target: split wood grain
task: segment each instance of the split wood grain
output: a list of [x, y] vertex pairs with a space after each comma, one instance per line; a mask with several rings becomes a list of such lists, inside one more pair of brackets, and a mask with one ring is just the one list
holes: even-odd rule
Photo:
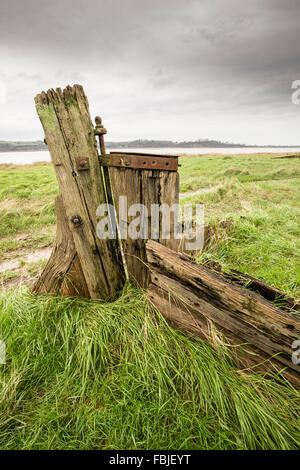
[[[125, 280], [125, 273], [118, 240], [102, 240], [97, 237], [96, 231], [97, 221], [96, 210], [99, 205], [106, 203], [106, 198], [102, 174], [97, 151], [93, 125], [90, 117], [88, 101], [81, 86], [76, 85], [72, 87], [68, 86], [63, 91], [59, 89], [43, 92], [35, 97], [36, 108], [44, 130], [48, 147], [54, 167], [67, 218], [90, 298], [95, 299], [113, 299], [122, 288]], [[89, 169], [80, 172], [76, 166], [76, 160], [80, 156], [88, 159]], [[80, 223], [72, 223], [76, 215]]]
[[239, 353], [239, 359], [244, 367], [257, 366], [264, 361], [264, 369], [279, 371], [286, 368], [285, 375], [294, 383], [300, 385], [299, 365], [293, 364], [292, 359], [292, 342], [300, 339], [300, 319], [292, 313], [280, 309], [273, 303], [268, 301], [258, 294], [242, 287], [237, 286], [225, 279], [222, 275], [192, 261], [185, 255], [170, 250], [162, 245], [150, 240], [147, 244], [147, 256], [149, 269], [151, 273], [151, 284], [148, 290], [148, 298], [160, 311], [170, 321], [184, 329], [212, 342], [211, 329], [212, 324], [222, 331], [232, 344], [248, 344], [243, 348], [249, 350], [251, 354]]

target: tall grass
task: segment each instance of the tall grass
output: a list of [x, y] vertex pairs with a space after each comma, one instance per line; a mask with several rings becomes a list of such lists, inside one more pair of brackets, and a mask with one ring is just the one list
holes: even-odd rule
[[0, 399], [0, 449], [299, 449], [299, 394], [290, 386], [257, 374], [246, 375], [236, 370], [226, 349], [220, 346], [216, 351], [198, 338], [188, 337], [170, 327], [146, 302], [143, 294], [128, 287], [120, 299], [109, 305], [65, 298], [34, 297], [24, 288], [6, 293], [0, 299], [0, 337], [7, 343], [7, 365], [0, 365], [1, 380]]

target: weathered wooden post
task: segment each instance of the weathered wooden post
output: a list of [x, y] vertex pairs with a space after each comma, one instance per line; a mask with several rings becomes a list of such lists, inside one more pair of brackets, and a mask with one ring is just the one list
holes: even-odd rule
[[56, 247], [41, 277], [33, 288], [33, 292], [72, 295], [77, 291], [79, 295], [83, 295], [95, 299], [113, 299], [122, 288], [125, 280], [125, 273], [118, 240], [107, 239], [103, 240], [98, 238], [96, 232], [97, 220], [96, 211], [98, 206], [107, 202], [101, 167], [99, 161], [93, 125], [90, 118], [88, 101], [81, 86], [66, 87], [63, 92], [59, 89], [41, 93], [35, 97], [36, 108], [44, 130], [47, 144], [55, 170], [61, 195], [56, 204], [58, 223]]
[[[148, 238], [153, 238], [168, 247], [176, 250], [179, 242], [174, 235], [177, 222], [174, 213], [170, 214], [170, 231], [169, 238], [164, 238], [163, 227], [163, 216], [159, 209], [164, 205], [170, 208], [179, 202], [179, 193], [178, 156], [161, 156], [153, 154], [114, 152], [106, 154], [104, 139], [106, 132], [100, 117], [95, 117], [96, 125], [94, 130], [89, 113], [88, 101], [81, 86], [76, 85], [62, 90], [43, 92], [35, 98], [36, 108], [45, 132], [45, 137], [58, 180], [60, 194], [56, 202], [57, 226], [57, 236], [54, 250], [40, 278], [33, 287], [32, 292], [39, 294], [73, 295], [95, 298], [113, 298], [123, 287], [127, 272], [131, 280], [140, 287], [147, 288], [150, 279], [148, 270], [145, 245]], [[110, 214], [112, 225], [116, 222], [118, 236], [114, 239], [99, 239], [96, 232], [97, 220], [96, 212], [98, 205], [108, 203], [115, 209]], [[141, 231], [141, 237], [132, 238], [126, 229], [135, 216], [127, 212], [132, 207], [137, 204], [141, 205], [146, 215], [147, 223], [147, 233]], [[126, 218], [119, 220], [120, 208], [120, 197], [126, 198]], [[156, 205], [155, 236], [151, 231], [152, 205]], [[99, 136], [100, 152], [100, 160], [97, 150], [95, 136]], [[119, 236], [123, 234], [125, 229], [126, 234], [120, 242]]]

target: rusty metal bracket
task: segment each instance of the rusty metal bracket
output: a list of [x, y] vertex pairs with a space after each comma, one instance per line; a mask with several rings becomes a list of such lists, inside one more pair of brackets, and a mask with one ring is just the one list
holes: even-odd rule
[[88, 170], [90, 168], [89, 165], [89, 161], [87, 157], [76, 157], [75, 160], [76, 165], [76, 169], [79, 171]]
[[100, 157], [100, 164], [103, 166], [109, 166], [125, 168], [138, 169], [154, 170], [165, 171], [177, 171], [178, 167], [178, 156], [162, 156], [155, 154], [150, 154], [117, 152], [113, 153], [113, 152], [108, 155], [104, 155]]

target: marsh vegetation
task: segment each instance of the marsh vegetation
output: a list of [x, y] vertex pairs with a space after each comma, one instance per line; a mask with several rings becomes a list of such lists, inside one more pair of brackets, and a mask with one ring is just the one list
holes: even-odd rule
[[[188, 337], [170, 327], [146, 301], [143, 293], [127, 286], [121, 298], [113, 303], [103, 303], [64, 298], [36, 297], [30, 294], [28, 286], [39, 273], [46, 260], [42, 258], [34, 261], [26, 255], [49, 249], [54, 239], [55, 231], [54, 198], [57, 193], [56, 180], [51, 165], [3, 166], [0, 171], [0, 266], [13, 261], [18, 263], [0, 273], [2, 288], [0, 303], [0, 337], [7, 343], [7, 363], [0, 366], [0, 449], [299, 449], [299, 392], [287, 383], [255, 372], [247, 373], [234, 367], [228, 348], [220, 343], [213, 347], [192, 336]], [[182, 157], [181, 182], [182, 202], [205, 203], [206, 220], [214, 229], [214, 234], [199, 260], [204, 257], [245, 272], [269, 283], [296, 297], [300, 297], [300, 274], [298, 262], [300, 251], [299, 203], [300, 159], [275, 159], [274, 155], [224, 156]], [[190, 194], [205, 187], [207, 191]], [[219, 223], [229, 219], [231, 224]]]

